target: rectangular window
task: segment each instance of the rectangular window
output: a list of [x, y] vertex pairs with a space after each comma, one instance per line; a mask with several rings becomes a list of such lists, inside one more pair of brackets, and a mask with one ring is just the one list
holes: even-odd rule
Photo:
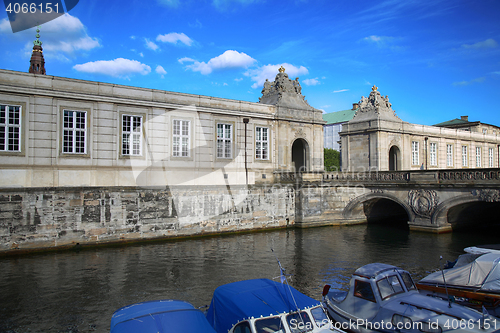
[[82, 154], [86, 153], [86, 134], [87, 124], [86, 117], [87, 111], [77, 111], [63, 110], [63, 153]]
[[463, 167], [467, 167], [468, 165], [468, 147], [466, 146], [462, 146], [462, 165]]
[[217, 126], [217, 158], [232, 158], [232, 125], [228, 124], [218, 123]]
[[494, 148], [489, 148], [489, 153], [488, 157], [489, 163], [489, 167], [492, 168], [494, 167]]
[[265, 127], [256, 127], [256, 159], [268, 160], [269, 158], [269, 129]]
[[476, 147], [476, 167], [481, 167], [481, 147]]
[[446, 149], [446, 159], [447, 167], [453, 167], [453, 145], [449, 144], [447, 144]]
[[21, 106], [7, 105], [0, 105], [0, 151], [19, 152], [21, 147], [20, 143], [21, 127]]
[[122, 117], [122, 155], [135, 156], [142, 156], [142, 116], [124, 115]]
[[413, 141], [412, 144], [412, 165], [419, 165], [419, 142]]
[[430, 151], [430, 165], [433, 166], [437, 166], [437, 143], [430, 143], [430, 147], [429, 145]]
[[190, 157], [190, 121], [186, 120], [173, 120], [173, 157]]

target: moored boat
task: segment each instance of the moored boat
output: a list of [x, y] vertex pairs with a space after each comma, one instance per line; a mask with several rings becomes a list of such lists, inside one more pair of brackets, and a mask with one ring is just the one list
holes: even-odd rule
[[428, 296], [439, 297], [446, 300], [450, 298], [452, 302], [480, 310], [484, 307], [491, 314], [500, 318], [500, 252], [476, 248], [468, 248], [469, 253], [464, 254], [459, 257], [451, 268], [446, 269], [432, 273], [418, 282], [417, 287], [421, 293]]
[[343, 332], [334, 328], [332, 321], [326, 315], [325, 310], [320, 302], [301, 293], [289, 285], [267, 279], [255, 279], [235, 282], [218, 287], [215, 291], [209, 308], [207, 312], [207, 319], [218, 333], [270, 333], [274, 332], [287, 333], [310, 332]]
[[155, 333], [159, 332], [166, 333], [216, 333], [208, 322], [203, 312], [196, 308], [191, 304], [187, 302], [178, 300], [159, 300], [132, 304], [121, 308], [114, 312], [112, 316], [110, 328], [110, 333]]
[[351, 279], [348, 292], [330, 290], [327, 286], [323, 293], [324, 304], [330, 316], [339, 323], [341, 328], [356, 332], [400, 332], [404, 333], [417, 332], [435, 333], [448, 332], [491, 332], [500, 329], [500, 324], [495, 317], [455, 304], [450, 307], [446, 301], [421, 295], [408, 272], [392, 265], [377, 263], [372, 263], [357, 269]]

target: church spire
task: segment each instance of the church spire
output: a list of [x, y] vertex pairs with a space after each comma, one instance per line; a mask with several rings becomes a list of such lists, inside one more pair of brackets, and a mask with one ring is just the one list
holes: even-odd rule
[[44, 57], [43, 56], [42, 43], [39, 39], [40, 35], [39, 34], [40, 30], [41, 29], [37, 28], [36, 40], [33, 42], [34, 44], [31, 58], [30, 63], [29, 73], [40, 74], [46, 74]]

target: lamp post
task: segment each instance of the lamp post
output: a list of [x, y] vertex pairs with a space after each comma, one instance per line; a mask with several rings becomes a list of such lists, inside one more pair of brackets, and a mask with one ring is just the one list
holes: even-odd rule
[[243, 118], [244, 127], [245, 135], [244, 134], [245, 139], [244, 146], [245, 153], [244, 157], [245, 169], [246, 180], [246, 184], [248, 187], [248, 177], [247, 158], [247, 125], [249, 122], [249, 118]]

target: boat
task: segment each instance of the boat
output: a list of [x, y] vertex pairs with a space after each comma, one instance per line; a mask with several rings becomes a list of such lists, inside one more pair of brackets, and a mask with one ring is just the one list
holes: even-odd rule
[[333, 322], [327, 317], [326, 312], [321, 303], [296, 290], [288, 284], [266, 279], [255, 279], [235, 282], [220, 286], [215, 290], [209, 307], [206, 314], [208, 321], [218, 333], [270, 333], [274, 332], [285, 333], [312, 332], [316, 333], [325, 332], [332, 332], [342, 333], [342, 331], [335, 328]]
[[167, 299], [169, 300], [160, 300], [137, 303], [126, 306], [116, 310], [112, 316], [110, 328], [110, 333], [159, 333], [216, 333], [208, 322], [203, 312], [189, 303], [184, 301]]
[[323, 291], [323, 302], [330, 316], [338, 323], [337, 327], [359, 333], [372, 332], [399, 332], [403, 333], [418, 332], [434, 333], [449, 332], [490, 332], [500, 329], [500, 320], [497, 324], [496, 318], [469, 308], [454, 304], [450, 307], [448, 302], [441, 299], [428, 297], [419, 293], [416, 286], [408, 272], [395, 266], [381, 263], [371, 263], [357, 269], [352, 276], [348, 291], [331, 290], [329, 285], [326, 285]]
[[434, 272], [424, 278], [417, 283], [417, 287], [421, 293], [428, 296], [439, 297], [446, 300], [450, 299], [452, 302], [479, 310], [484, 307], [489, 313], [500, 318], [500, 251], [491, 250], [489, 251], [481, 248], [473, 247], [465, 249], [468, 253], [459, 256], [457, 260], [449, 268]]

